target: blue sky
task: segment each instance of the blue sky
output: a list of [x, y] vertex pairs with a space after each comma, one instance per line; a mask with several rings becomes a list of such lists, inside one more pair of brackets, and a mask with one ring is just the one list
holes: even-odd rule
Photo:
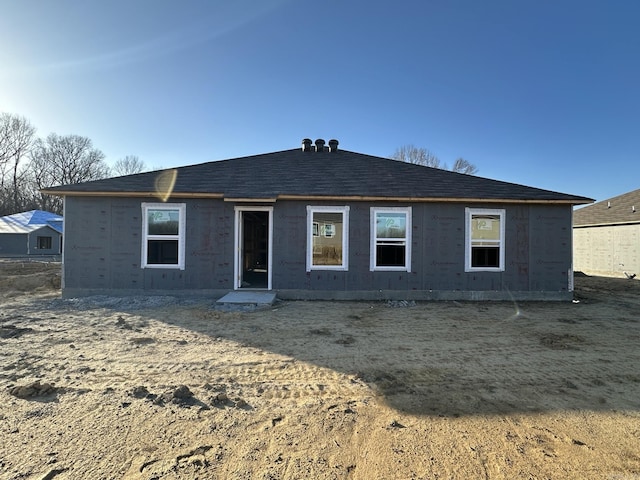
[[334, 0], [236, 0], [232, 1], [90, 0], [0, 0], [0, 111], [26, 116], [44, 137], [50, 133], [87, 135], [111, 162], [127, 155], [136, 155], [150, 167], [163, 168], [300, 147], [301, 138], [338, 138], [343, 149], [387, 157], [405, 143], [425, 147], [449, 165], [460, 156], [477, 165], [481, 176], [595, 198], [600, 200], [640, 188], [640, 3], [632, 0], [422, 0], [418, 1]]

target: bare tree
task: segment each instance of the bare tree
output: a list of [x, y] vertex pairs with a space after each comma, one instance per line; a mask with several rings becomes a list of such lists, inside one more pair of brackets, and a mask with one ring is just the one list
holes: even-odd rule
[[140, 173], [146, 170], [147, 168], [146, 164], [142, 161], [135, 155], [128, 155], [116, 161], [111, 169], [112, 175], [117, 176], [121, 176], [133, 174]]
[[393, 159], [434, 168], [442, 168], [439, 159], [427, 149], [421, 147], [419, 148], [411, 145], [400, 146], [391, 157]]
[[454, 163], [450, 171], [471, 175], [475, 175], [479, 169], [477, 167], [466, 160], [462, 158], [458, 158]]
[[[53, 186], [79, 183], [108, 177], [110, 173], [108, 165], [104, 161], [105, 156], [103, 152], [94, 148], [89, 138], [76, 135], [70, 135], [62, 136], [52, 133], [45, 140], [37, 139], [31, 152], [29, 168], [30, 177], [34, 187], [38, 190]], [[39, 202], [42, 209], [61, 213], [62, 208], [60, 198], [39, 194]]]
[[[397, 149], [391, 158], [397, 160], [429, 167], [447, 170], [449, 169], [446, 163], [441, 163], [440, 159], [428, 150], [422, 147], [416, 147], [413, 145], [406, 145]], [[450, 170], [457, 173], [474, 174], [478, 171], [477, 167], [463, 158], [459, 158], [454, 162], [453, 166]]]
[[2, 201], [0, 209], [0, 215], [14, 213], [23, 209], [21, 198], [23, 176], [21, 168], [21, 162], [27, 156], [34, 141], [36, 129], [26, 118], [8, 113], [0, 113], [0, 197]]

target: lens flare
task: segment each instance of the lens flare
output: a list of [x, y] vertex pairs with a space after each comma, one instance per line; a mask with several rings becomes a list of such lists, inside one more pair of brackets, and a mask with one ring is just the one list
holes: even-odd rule
[[178, 173], [176, 169], [172, 169], [164, 171], [157, 176], [155, 180], [155, 191], [154, 195], [159, 198], [162, 202], [166, 202], [171, 195], [173, 191], [177, 177]]

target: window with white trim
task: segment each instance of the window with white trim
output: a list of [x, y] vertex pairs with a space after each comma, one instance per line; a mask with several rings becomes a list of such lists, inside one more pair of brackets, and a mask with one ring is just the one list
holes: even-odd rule
[[465, 208], [466, 229], [466, 240], [465, 271], [505, 271], [505, 251], [504, 247], [505, 231], [505, 209], [485, 209]]
[[411, 207], [376, 208], [371, 207], [371, 232], [370, 271], [386, 270], [397, 271], [410, 271], [411, 263]]
[[185, 266], [185, 226], [186, 204], [148, 203], [142, 203], [142, 210], [142, 241], [142, 268], [177, 268], [183, 270]]
[[348, 270], [348, 228], [349, 206], [307, 206], [307, 271], [316, 270]]

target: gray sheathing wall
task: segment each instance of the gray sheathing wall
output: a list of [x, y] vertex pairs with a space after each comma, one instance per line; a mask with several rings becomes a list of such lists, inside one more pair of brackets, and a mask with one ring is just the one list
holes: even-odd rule
[[187, 205], [186, 218], [186, 270], [168, 269], [141, 269], [142, 213], [141, 202], [158, 202], [155, 199], [93, 198], [67, 197], [65, 203], [65, 229], [63, 289], [70, 295], [78, 295], [84, 292], [98, 293], [136, 293], [151, 292], [164, 293], [195, 290], [228, 290], [233, 288], [233, 232], [234, 212], [232, 204], [210, 200], [174, 200]]
[[[56, 231], [50, 227], [46, 226], [29, 233], [28, 238], [28, 255], [59, 255], [61, 250], [60, 249], [61, 235]], [[51, 237], [51, 249], [38, 249], [38, 237]]]
[[[46, 255], [48, 256], [60, 254], [60, 249], [61, 235], [56, 231], [49, 227], [43, 227], [29, 233], [11, 234], [0, 234], [0, 256], [31, 256]], [[51, 237], [51, 249], [38, 249], [38, 236]]]
[[640, 224], [628, 224], [624, 225], [596, 226], [590, 227], [577, 227], [573, 229], [574, 241], [574, 269], [590, 275], [597, 275], [619, 277], [625, 277], [624, 273], [640, 275]]
[[[508, 299], [513, 298], [532, 299], [570, 299], [569, 282], [572, 242], [570, 206], [427, 203], [412, 204], [412, 272], [369, 272], [370, 232], [370, 206], [407, 206], [398, 204], [377, 204], [366, 202], [350, 203], [349, 224], [349, 271], [305, 271], [306, 205], [338, 205], [334, 202], [284, 202], [276, 205], [274, 212], [275, 232], [283, 224], [287, 234], [274, 233], [274, 254], [273, 285], [280, 295], [298, 298], [350, 298], [349, 292], [357, 292], [359, 298], [472, 299]], [[505, 257], [505, 272], [465, 272], [465, 208], [506, 208]]]
[[[370, 206], [407, 206], [407, 204], [358, 202], [349, 202], [349, 271], [306, 271], [306, 205], [342, 205], [336, 202], [278, 201], [273, 206], [273, 289], [282, 298], [305, 298], [366, 299], [389, 298], [440, 299], [571, 299], [568, 276], [571, 266], [571, 206], [521, 204], [515, 205], [444, 203], [412, 203], [412, 272], [369, 272], [370, 231]], [[152, 293], [223, 294], [233, 289], [234, 261], [234, 203], [212, 199], [175, 199], [171, 201], [186, 203], [186, 249], [185, 270], [163, 269], [141, 269], [141, 203], [152, 199], [69, 197], [65, 199], [64, 295], [71, 296], [104, 293], [121, 294]], [[465, 210], [466, 206], [477, 208], [506, 208], [506, 271], [464, 273]]]
[[20, 234], [12, 233], [0, 234], [0, 256], [27, 255], [28, 251], [28, 235], [25, 233]]

